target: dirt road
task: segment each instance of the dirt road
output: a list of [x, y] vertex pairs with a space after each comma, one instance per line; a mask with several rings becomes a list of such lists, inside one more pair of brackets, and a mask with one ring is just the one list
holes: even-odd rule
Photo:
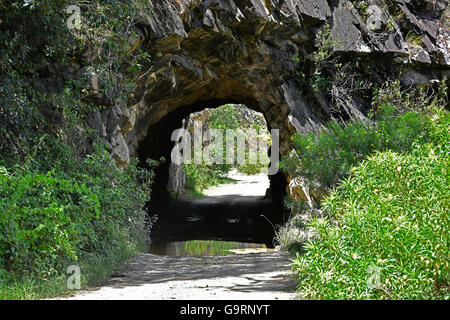
[[[208, 300], [212, 299], [235, 300], [256, 300], [293, 299], [295, 295], [295, 282], [290, 271], [290, 257], [273, 251], [217, 256], [172, 256], [148, 254], [140, 254], [119, 270], [113, 276], [104, 286], [96, 290], [78, 293], [68, 299], [147, 299], [152, 300], [183, 299]], [[267, 176], [254, 176], [248, 177], [236, 176], [237, 183], [220, 186], [212, 188], [206, 192], [208, 197], [237, 195], [244, 196], [263, 196], [268, 185]]]
[[106, 285], [94, 291], [86, 292], [81, 292], [69, 299], [83, 300], [88, 299], [98, 300], [119, 299], [157, 300], [178, 299], [212, 300], [210, 299], [239, 300], [243, 299], [254, 300], [265, 299], [269, 300], [280, 299], [294, 299], [295, 283], [289, 270], [289, 258], [275, 252], [269, 253], [256, 253], [219, 256], [188, 257], [170, 256], [159, 256], [151, 254], [142, 254], [136, 257], [120, 270], [116, 272]]

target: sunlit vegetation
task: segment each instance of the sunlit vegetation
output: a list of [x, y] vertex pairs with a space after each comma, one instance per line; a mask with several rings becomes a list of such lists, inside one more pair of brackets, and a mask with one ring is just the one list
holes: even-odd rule
[[[186, 176], [186, 185], [188, 192], [195, 191], [199, 194], [208, 187], [226, 183], [232, 183], [235, 181], [225, 176], [233, 169], [237, 169], [237, 171], [243, 174], [252, 175], [261, 173], [266, 168], [268, 164], [263, 162], [258, 157], [256, 163], [250, 163], [248, 150], [246, 150], [244, 163], [240, 164], [227, 164], [226, 130], [231, 129], [242, 135], [245, 140], [250, 129], [255, 131], [259, 138], [264, 140], [269, 145], [270, 139], [266, 124], [263, 116], [241, 105], [227, 104], [204, 113], [206, 126], [210, 129], [222, 130], [223, 134], [223, 159], [222, 164], [215, 163], [209, 164], [205, 161], [201, 164], [192, 163], [183, 165]], [[251, 116], [243, 118], [244, 111]], [[235, 153], [237, 145], [233, 146]], [[211, 155], [214, 156], [214, 149]]]
[[[86, 125], [86, 117], [90, 112], [104, 109], [105, 105], [94, 105], [85, 99], [89, 91], [89, 74], [96, 73], [102, 75], [99, 85], [99, 93], [105, 102], [123, 99], [138, 68], [150, 58], [146, 53], [135, 49], [130, 41], [135, 35], [130, 27], [137, 22], [130, 18], [144, 6], [146, 1], [46, 1], [19, 0], [0, 3], [0, 262], [0, 299], [32, 299], [66, 293], [66, 266], [74, 264], [81, 268], [82, 286], [97, 284], [106, 279], [111, 272], [144, 246], [151, 221], [146, 221], [145, 203], [150, 199], [150, 188], [153, 178], [152, 171], [139, 167], [134, 159], [127, 168], [118, 168], [111, 158], [108, 146], [97, 140], [96, 133]], [[40, 76], [72, 65], [84, 66], [85, 73], [56, 85], [48, 84], [42, 89], [38, 84]], [[82, 14], [81, 29], [69, 29], [66, 23], [70, 15], [65, 11], [68, 5], [78, 5]], [[116, 77], [120, 72], [130, 77]], [[157, 164], [150, 161], [147, 169]]]
[[[282, 246], [296, 254], [294, 268], [299, 280], [298, 288], [300, 297], [306, 299], [449, 299], [449, 236], [450, 232], [449, 215], [449, 138], [450, 116], [447, 109], [445, 85], [441, 97], [429, 101], [428, 105], [413, 104], [404, 106], [412, 100], [391, 99], [394, 104], [385, 101], [374, 108], [371, 123], [352, 121], [346, 124], [330, 123], [326, 130], [306, 136], [298, 135], [294, 137], [295, 152], [284, 159], [284, 168], [289, 175], [306, 177], [315, 187], [329, 190], [329, 195], [323, 200], [319, 209], [322, 214], [313, 216], [306, 222], [296, 223], [308, 209], [304, 203], [290, 205], [295, 215], [289, 225], [280, 229], [278, 238]], [[392, 99], [397, 95], [390, 92]], [[304, 235], [307, 229], [309, 236]]]

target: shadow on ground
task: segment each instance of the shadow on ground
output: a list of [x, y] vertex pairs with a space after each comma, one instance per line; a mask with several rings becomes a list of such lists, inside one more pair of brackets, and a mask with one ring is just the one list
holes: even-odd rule
[[164, 213], [158, 217], [158, 221], [152, 228], [151, 238], [156, 242], [167, 241], [202, 240], [221, 240], [243, 242], [263, 243], [273, 247], [274, 229], [273, 225], [281, 223], [282, 214], [279, 209], [269, 200], [256, 196], [244, 196], [231, 194], [222, 196], [206, 197], [190, 201], [174, 200], [165, 208]]
[[121, 269], [117, 271], [109, 281], [101, 288], [95, 291], [82, 293], [72, 298], [77, 299], [230, 299], [293, 299], [296, 283], [289, 271], [289, 257], [276, 252], [269, 253], [258, 253], [239, 255], [190, 257], [168, 256], [159, 256], [151, 254], [142, 254], [137, 256]]

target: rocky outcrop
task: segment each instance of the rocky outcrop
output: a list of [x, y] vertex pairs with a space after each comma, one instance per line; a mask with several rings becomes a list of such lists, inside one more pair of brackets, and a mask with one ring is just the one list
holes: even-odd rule
[[286, 192], [290, 197], [293, 200], [297, 202], [304, 202], [308, 208], [313, 209], [320, 206], [320, 203], [325, 197], [328, 194], [329, 190], [321, 189], [316, 189], [312, 188], [310, 184], [304, 179], [300, 177], [296, 177], [292, 179], [289, 177], [287, 177], [288, 180], [288, 184], [286, 188]]
[[186, 183], [186, 175], [184, 171], [182, 166], [177, 164], [171, 163], [169, 167], [169, 179], [167, 187], [169, 191], [176, 195], [185, 191]]
[[[93, 117], [93, 123], [102, 135], [106, 134], [116, 161], [124, 166], [135, 155], [148, 133], [148, 129], [174, 110], [186, 110], [186, 114], [226, 102], [242, 103], [264, 114], [270, 127], [280, 129], [281, 153], [289, 150], [289, 140], [294, 131], [305, 132], [317, 129], [326, 121], [333, 118], [363, 117], [370, 104], [370, 94], [353, 91], [346, 98], [345, 108], [336, 108], [331, 92], [313, 87], [310, 80], [315, 74], [306, 72], [317, 62], [318, 38], [325, 26], [330, 26], [330, 36], [334, 49], [331, 53], [335, 62], [355, 63], [353, 71], [369, 83], [381, 83], [390, 78], [400, 78], [405, 85], [428, 85], [437, 80], [448, 79], [450, 63], [449, 47], [448, 1], [373, 0], [364, 2], [364, 6], [355, 1], [339, 0], [156, 0], [151, 2], [152, 10], [141, 14], [137, 28], [142, 37], [141, 46], [152, 55], [152, 63], [143, 67], [136, 81], [137, 85], [125, 104], [114, 106]], [[334, 69], [330, 69], [326, 74], [331, 77]], [[412, 36], [420, 41], [410, 42]]]

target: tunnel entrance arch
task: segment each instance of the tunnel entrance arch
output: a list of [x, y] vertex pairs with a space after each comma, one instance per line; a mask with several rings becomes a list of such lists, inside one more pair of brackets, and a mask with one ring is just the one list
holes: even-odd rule
[[[164, 116], [157, 122], [149, 126], [146, 138], [139, 144], [138, 155], [143, 164], [147, 158], [158, 160], [162, 158], [166, 159], [157, 167], [150, 203], [148, 209], [150, 215], [157, 215], [160, 221], [154, 228], [152, 238], [157, 240], [164, 237], [173, 241], [192, 240], [205, 240], [216, 239], [245, 242], [260, 242], [272, 246], [275, 231], [273, 225], [282, 223], [286, 216], [283, 202], [286, 191], [286, 178], [282, 172], [269, 176], [270, 186], [266, 196], [262, 197], [229, 196], [217, 197], [212, 200], [194, 201], [182, 200], [172, 197], [167, 187], [170, 178], [169, 173], [171, 161], [171, 155], [174, 144], [171, 134], [182, 126], [182, 121], [191, 114], [206, 109], [216, 108], [231, 102], [235, 104], [240, 101], [216, 99], [205, 101], [199, 101], [194, 104], [180, 107]], [[183, 216], [193, 215], [192, 213], [202, 217], [204, 223], [196, 227], [187, 223]], [[242, 224], [228, 225], [222, 223], [225, 219], [240, 221], [242, 220]]]

